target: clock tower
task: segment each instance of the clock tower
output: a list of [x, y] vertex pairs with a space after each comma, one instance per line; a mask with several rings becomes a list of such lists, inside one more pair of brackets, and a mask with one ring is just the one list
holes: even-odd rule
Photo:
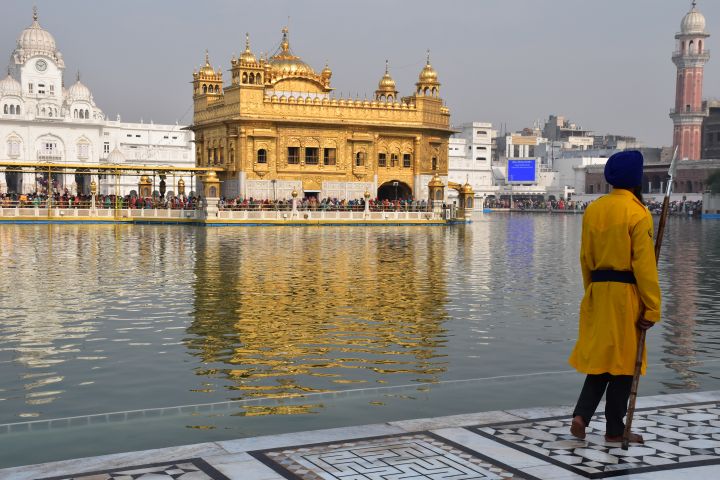
[[11, 71], [15, 77], [19, 77], [22, 88], [23, 96], [35, 99], [39, 102], [46, 102], [58, 105], [62, 103], [62, 78], [65, 65], [61, 54], [58, 50], [53, 36], [41, 27], [38, 21], [37, 9], [33, 8], [33, 23], [23, 31], [18, 39], [17, 46], [11, 56]]

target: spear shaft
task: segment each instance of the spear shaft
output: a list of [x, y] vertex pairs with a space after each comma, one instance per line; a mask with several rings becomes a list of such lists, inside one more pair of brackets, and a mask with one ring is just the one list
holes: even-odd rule
[[[632, 423], [635, 410], [639, 380], [646, 337], [647, 330], [640, 329], [639, 333], [635, 366], [631, 388], [625, 428], [623, 433], [622, 446], [622, 450], [628, 450]], [[673, 179], [675, 172], [678, 148], [676, 146], [669, 170], [669, 177], [667, 189], [663, 201], [655, 244], [654, 251], [657, 265], [659, 257], [667, 219], [669, 211], [669, 204], [672, 187]]]

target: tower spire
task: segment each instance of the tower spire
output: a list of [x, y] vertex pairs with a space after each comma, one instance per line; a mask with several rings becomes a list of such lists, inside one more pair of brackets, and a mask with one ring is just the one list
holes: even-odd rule
[[38, 18], [38, 12], [37, 7], [35, 4], [33, 7], [33, 21], [36, 22], [37, 22]]
[[385, 74], [388, 74], [389, 73], [388, 68], [388, 59], [386, 59], [385, 62]]

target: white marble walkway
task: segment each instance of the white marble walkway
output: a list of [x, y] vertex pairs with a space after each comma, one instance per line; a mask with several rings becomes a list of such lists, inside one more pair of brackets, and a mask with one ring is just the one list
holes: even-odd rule
[[621, 451], [618, 444], [606, 444], [600, 435], [603, 425], [594, 421], [586, 441], [573, 440], [566, 432], [572, 407], [518, 409], [393, 422], [389, 423], [251, 438], [71, 460], [0, 470], [0, 480], [48, 479], [111, 480], [221, 480], [230, 479], [257, 480], [310, 479], [314, 480], [473, 479], [573, 479], [602, 478], [633, 479], [720, 478], [720, 391], [640, 397], [635, 425], [646, 437], [646, 446], [633, 446], [628, 452]]

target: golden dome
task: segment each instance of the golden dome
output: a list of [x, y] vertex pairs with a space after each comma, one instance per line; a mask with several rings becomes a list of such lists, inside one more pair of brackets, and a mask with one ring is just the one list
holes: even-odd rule
[[199, 73], [202, 75], [210, 76], [214, 76], [215, 72], [209, 61], [209, 53], [206, 49], [205, 64], [200, 70]]
[[469, 183], [466, 182], [462, 187], [461, 192], [467, 194], [473, 194], [474, 192], [473, 188], [472, 187]]
[[246, 43], [245, 50], [240, 56], [240, 62], [248, 64], [253, 64], [257, 63], [256, 57], [253, 54], [250, 49], [250, 44], [249, 35], [250, 34], [246, 33]]
[[428, 51], [426, 64], [423, 69], [420, 73], [419, 78], [419, 83], [438, 83], [438, 78], [437, 73], [433, 67], [431, 66], [430, 61], [429, 51]]
[[379, 82], [378, 87], [378, 91], [392, 92], [396, 92], [396, 83], [389, 74], [388, 69], [388, 63], [386, 59], [386, 67], [384, 75]]
[[321, 72], [321, 76], [329, 79], [332, 75], [332, 70], [331, 70], [326, 62], [325, 66]]
[[271, 57], [268, 61], [273, 70], [280, 74], [291, 75], [306, 74], [315, 75], [314, 70], [307, 64], [291, 52], [288, 37], [288, 30], [286, 26], [283, 30], [283, 38], [280, 47], [280, 51]]
[[444, 185], [441, 180], [439, 176], [440, 175], [436, 173], [428, 184], [429, 189], [430, 188], [440, 188], [444, 187]]

